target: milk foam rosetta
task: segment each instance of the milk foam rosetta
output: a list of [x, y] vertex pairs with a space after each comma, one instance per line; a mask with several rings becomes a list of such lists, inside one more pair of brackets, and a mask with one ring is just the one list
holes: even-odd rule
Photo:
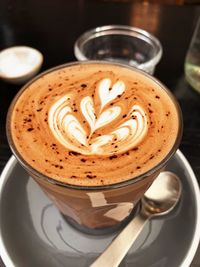
[[112, 184], [133, 178], [146, 172], [162, 161], [175, 144], [179, 129], [179, 117], [176, 106], [166, 91], [152, 79], [131, 69], [111, 64], [95, 63], [80, 64], [63, 67], [45, 74], [27, 86], [15, 101], [9, 127], [11, 136], [16, 149], [23, 159], [35, 169], [46, 176], [63, 183], [86, 186]]
[[100, 100], [100, 111], [97, 117], [95, 107], [95, 106], [92, 96], [86, 96], [81, 99], [80, 106], [80, 111], [90, 127], [89, 133], [87, 133], [82, 122], [76, 118], [76, 116], [71, 107], [71, 103], [73, 103], [73, 94], [66, 95], [56, 101], [50, 109], [48, 118], [49, 126], [56, 139], [68, 149], [82, 154], [89, 155], [97, 154], [102, 155], [112, 155], [113, 153], [118, 154], [136, 146], [143, 138], [148, 130], [147, 121], [147, 117], [143, 109], [138, 105], [131, 106], [125, 119], [119, 119], [115, 129], [111, 131], [96, 137], [92, 137], [95, 131], [111, 123], [120, 116], [123, 110], [119, 105], [105, 107], [106, 105], [120, 96], [125, 92], [126, 88], [123, 81], [118, 81], [111, 86], [111, 80], [104, 78], [99, 84], [96, 90]]

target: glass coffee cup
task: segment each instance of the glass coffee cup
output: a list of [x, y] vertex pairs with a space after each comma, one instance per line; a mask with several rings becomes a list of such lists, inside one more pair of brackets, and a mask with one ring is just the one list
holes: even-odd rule
[[104, 234], [119, 228], [129, 220], [137, 211], [140, 200], [153, 181], [163, 169], [177, 149], [181, 140], [182, 130], [182, 121], [181, 112], [178, 104], [169, 90], [157, 80], [144, 72], [121, 64], [100, 61], [70, 63], [51, 69], [38, 76], [23, 87], [12, 102], [7, 117], [7, 134], [9, 145], [19, 162], [40, 186], [58, 208], [68, 222], [76, 228], [84, 232], [94, 234]]

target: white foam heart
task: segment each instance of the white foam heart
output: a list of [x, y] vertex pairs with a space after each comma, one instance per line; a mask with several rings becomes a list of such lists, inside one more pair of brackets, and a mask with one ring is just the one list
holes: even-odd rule
[[103, 109], [107, 103], [111, 102], [113, 100], [120, 95], [125, 91], [125, 85], [123, 81], [117, 81], [111, 88], [111, 80], [109, 79], [104, 79], [100, 82], [99, 86], [98, 91], [101, 102], [101, 109]]

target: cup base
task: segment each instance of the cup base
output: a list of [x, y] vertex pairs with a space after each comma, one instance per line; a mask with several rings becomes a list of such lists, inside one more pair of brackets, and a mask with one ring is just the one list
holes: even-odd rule
[[71, 226], [77, 230], [83, 233], [93, 235], [104, 235], [111, 234], [119, 230], [124, 227], [127, 224], [139, 213], [141, 205], [141, 203], [139, 202], [132, 211], [129, 216], [122, 221], [123, 222], [118, 223], [115, 225], [110, 227], [96, 228], [90, 228], [86, 226], [78, 224], [77, 222], [70, 217], [67, 216], [61, 213], [66, 222]]

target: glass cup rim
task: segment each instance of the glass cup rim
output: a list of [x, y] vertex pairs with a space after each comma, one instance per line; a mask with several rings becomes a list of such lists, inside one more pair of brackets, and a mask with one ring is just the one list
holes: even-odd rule
[[139, 65], [141, 69], [144, 68], [149, 68], [150, 66], [154, 66], [158, 63], [161, 58], [163, 51], [162, 46], [159, 40], [155, 36], [143, 29], [126, 25], [120, 25], [115, 24], [111, 25], [106, 25], [97, 27], [86, 31], [78, 37], [74, 44], [74, 53], [76, 58], [81, 61], [86, 60], [93, 60], [91, 59], [86, 57], [83, 52], [82, 49], [83, 45], [88, 41], [97, 37], [109, 35], [118, 34], [132, 36], [136, 37], [138, 36], [141, 40], [145, 41], [150, 44], [153, 45], [154, 49], [156, 49], [156, 54], [149, 60]]
[[[182, 137], [183, 127], [183, 122], [181, 109], [175, 97], [172, 93], [167, 87], [154, 77], [145, 72], [134, 67], [119, 63], [107, 61], [99, 61], [92, 60], [88, 61], [76, 61], [67, 63], [53, 67], [43, 72], [36, 76], [23, 86], [15, 96], [10, 105], [7, 113], [6, 124], [6, 133], [8, 142], [12, 152], [21, 165], [29, 172], [34, 175], [38, 178], [42, 180], [46, 181], [52, 184], [66, 188], [71, 189], [85, 191], [83, 190], [92, 191], [99, 191], [106, 190], [115, 189], [127, 186], [138, 182], [155, 173], [159, 170], [166, 165], [166, 164], [175, 153], [179, 146]], [[83, 64], [98, 64], [115, 65], [121, 67], [130, 69], [137, 72], [141, 73], [146, 76], [152, 80], [162, 88], [169, 96], [173, 102], [175, 106], [178, 116], [179, 125], [176, 138], [174, 144], [166, 156], [159, 163], [149, 170], [134, 178], [129, 179], [121, 182], [105, 185], [85, 186], [79, 185], [75, 185], [61, 182], [54, 179], [45, 175], [39, 171], [33, 168], [20, 154], [15, 146], [11, 133], [10, 126], [12, 111], [14, 107], [16, 102], [22, 93], [33, 83], [40, 78], [47, 74], [60, 69], [68, 67]]]

